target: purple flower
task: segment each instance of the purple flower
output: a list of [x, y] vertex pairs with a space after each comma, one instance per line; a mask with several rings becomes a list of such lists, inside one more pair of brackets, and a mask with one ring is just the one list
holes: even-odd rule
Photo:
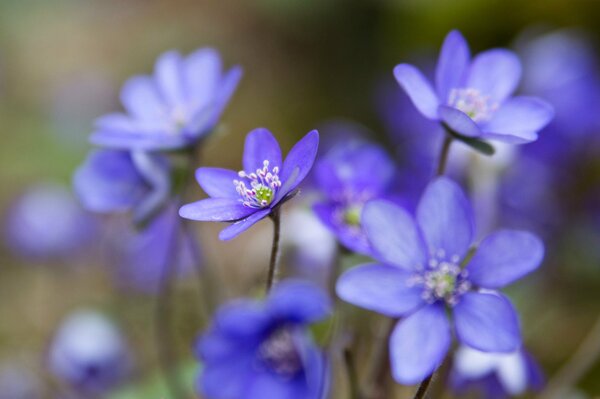
[[185, 205], [180, 210], [180, 215], [184, 218], [201, 221], [234, 222], [218, 234], [221, 240], [232, 239], [262, 219], [270, 215], [280, 205], [294, 195], [294, 191], [310, 171], [316, 155], [320, 136], [316, 130], [311, 131], [292, 148], [283, 163], [279, 143], [267, 129], [259, 128], [250, 132], [246, 138], [243, 161], [244, 170], [239, 172], [217, 168], [199, 168], [196, 173], [197, 182], [211, 198]]
[[94, 212], [105, 213], [133, 211], [135, 219], [139, 221], [158, 210], [167, 200], [170, 194], [170, 168], [167, 159], [156, 153], [149, 153], [141, 151], [95, 150], [90, 153], [85, 161], [76, 171], [73, 180], [75, 191], [85, 209]]
[[514, 230], [499, 230], [484, 239], [473, 253], [474, 225], [471, 207], [460, 187], [447, 178], [438, 178], [427, 187], [417, 207], [416, 220], [406, 211], [384, 200], [375, 200], [366, 204], [362, 216], [362, 223], [379, 263], [364, 265], [349, 270], [340, 277], [337, 284], [337, 294], [343, 299], [358, 306], [392, 317], [403, 317], [391, 334], [390, 351], [393, 374], [398, 382], [408, 384], [417, 383], [433, 372], [443, 360], [450, 345], [452, 333], [446, 310], [452, 311], [456, 336], [461, 343], [481, 351], [494, 352], [513, 352], [521, 343], [519, 323], [515, 311], [507, 298], [495, 291], [536, 269], [541, 262], [544, 252], [543, 244], [537, 237], [527, 232]]
[[388, 192], [394, 173], [394, 165], [386, 152], [380, 146], [361, 140], [352, 140], [339, 144], [326, 153], [315, 165], [315, 177], [319, 190], [324, 196], [323, 200], [315, 204], [313, 209], [319, 218], [337, 237], [344, 246], [353, 251], [365, 254], [370, 254], [370, 247], [360, 223], [360, 217], [364, 204], [371, 199], [380, 198]]
[[321, 399], [327, 394], [329, 378], [328, 366], [323, 353], [313, 342], [307, 329], [308, 325], [323, 319], [330, 313], [330, 302], [326, 294], [312, 284], [296, 280], [289, 280], [276, 285], [264, 302], [253, 300], [238, 300], [225, 305], [217, 311], [211, 328], [197, 343], [197, 353], [203, 363], [203, 369], [198, 382], [199, 389], [204, 396], [211, 399], [243, 398], [248, 399], [279, 398], [292, 399]]
[[102, 146], [123, 149], [164, 150], [181, 148], [192, 145], [207, 134], [214, 128], [230, 98], [234, 92], [241, 77], [241, 68], [235, 67], [224, 73], [221, 60], [217, 51], [207, 48], [196, 51], [184, 58], [177, 51], [170, 51], [160, 56], [155, 66], [154, 76], [137, 76], [130, 79], [124, 86], [121, 92], [121, 100], [127, 114], [117, 113], [104, 116], [96, 121], [96, 129], [91, 138], [92, 143]]
[[505, 49], [494, 49], [483, 52], [471, 60], [468, 45], [462, 35], [457, 31], [452, 31], [446, 37], [439, 56], [435, 76], [435, 90], [420, 71], [414, 66], [407, 64], [397, 65], [393, 71], [398, 82], [410, 97], [414, 105], [426, 118], [440, 122], [453, 133], [471, 138], [491, 139], [512, 143], [526, 143], [537, 140], [537, 132], [550, 122], [553, 116], [553, 111], [551, 106], [539, 98], [522, 96], [511, 97], [519, 82], [521, 75], [521, 63], [515, 54]]
[[91, 242], [98, 232], [98, 221], [91, 215], [85, 212], [69, 190], [59, 185], [44, 183], [30, 188], [25, 194], [21, 196], [9, 210], [6, 223], [6, 240], [10, 248], [19, 256], [36, 259], [63, 258], [73, 255]]
[[54, 338], [49, 351], [49, 365], [53, 374], [62, 381], [70, 385], [78, 391], [92, 394], [102, 392], [121, 382], [128, 372], [131, 366], [131, 358], [125, 342], [119, 330], [105, 317], [95, 312], [89, 311], [80, 311], [70, 315], [61, 325]]
[[503, 399], [509, 397], [522, 395], [530, 387], [536, 390], [541, 388], [543, 381], [542, 372], [532, 356], [522, 349], [509, 353], [485, 353], [463, 346], [456, 351], [450, 376], [450, 383], [454, 391], [458, 394], [464, 394], [472, 389], [483, 393], [485, 398], [492, 399]]

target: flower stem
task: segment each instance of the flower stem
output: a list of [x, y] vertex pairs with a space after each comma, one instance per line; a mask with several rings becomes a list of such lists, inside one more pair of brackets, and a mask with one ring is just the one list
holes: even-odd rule
[[273, 239], [268, 274], [267, 276], [266, 289], [267, 294], [271, 290], [276, 278], [278, 262], [279, 252], [280, 230], [280, 212], [279, 208], [275, 208], [273, 212], [270, 217], [273, 222]]
[[345, 365], [346, 365], [347, 377], [349, 381], [350, 391], [350, 399], [363, 399], [360, 391], [359, 382], [358, 376], [354, 360], [354, 357], [350, 348], [345, 348], [343, 353]]
[[389, 388], [386, 387], [385, 380], [388, 374], [389, 357], [388, 352], [388, 345], [390, 336], [397, 321], [395, 319], [385, 318], [381, 323], [374, 341], [374, 347], [371, 353], [370, 360], [367, 370], [365, 371], [366, 377], [365, 379], [366, 383], [365, 395], [367, 399], [388, 398], [386, 390]]
[[453, 140], [452, 136], [450, 134], [446, 134], [441, 148], [439, 159], [436, 171], [436, 176], [442, 176], [445, 172], [446, 167], [451, 144]]
[[422, 381], [418, 388], [418, 389], [414, 397], [414, 399], [422, 399], [426, 398], [426, 395], [432, 381], [435, 372], [434, 372]]

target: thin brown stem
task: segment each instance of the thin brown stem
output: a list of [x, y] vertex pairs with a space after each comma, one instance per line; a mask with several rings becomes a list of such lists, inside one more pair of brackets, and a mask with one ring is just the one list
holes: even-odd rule
[[344, 357], [344, 361], [346, 366], [347, 376], [349, 382], [350, 392], [350, 399], [363, 399], [360, 390], [358, 376], [354, 359], [354, 357], [350, 348], [345, 348], [343, 353]]
[[453, 140], [452, 136], [450, 134], [446, 134], [441, 148], [439, 159], [436, 171], [436, 176], [442, 176], [445, 172], [451, 145]]
[[267, 293], [271, 290], [276, 278], [278, 270], [277, 271], [279, 252], [280, 230], [280, 212], [279, 208], [275, 208], [273, 212], [270, 217], [273, 222], [273, 239], [269, 266], [266, 285], [266, 289]]
[[422, 399], [426, 398], [427, 392], [433, 379], [434, 373], [432, 373], [432, 374], [423, 380], [419, 386], [417, 391], [414, 397], [414, 399]]

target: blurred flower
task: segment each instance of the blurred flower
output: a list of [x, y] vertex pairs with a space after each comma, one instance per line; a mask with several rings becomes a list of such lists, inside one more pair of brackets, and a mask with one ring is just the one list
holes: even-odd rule
[[552, 107], [540, 99], [532, 97], [510, 97], [516, 88], [521, 76], [521, 64], [516, 55], [508, 50], [494, 49], [483, 52], [471, 60], [468, 45], [462, 35], [457, 31], [452, 31], [446, 37], [438, 59], [435, 80], [435, 90], [420, 71], [410, 64], [401, 64], [395, 67], [394, 74], [398, 82], [408, 94], [416, 108], [427, 118], [441, 123], [453, 132], [463, 136], [496, 140], [512, 143], [525, 143], [537, 140], [537, 132], [550, 122], [553, 115]]
[[114, 324], [101, 314], [91, 311], [79, 311], [70, 315], [60, 326], [51, 344], [49, 352], [49, 366], [52, 373], [60, 380], [78, 391], [93, 394], [105, 391], [122, 381], [129, 371], [131, 366], [130, 354], [123, 337]]
[[249, 133], [246, 138], [243, 161], [244, 170], [239, 172], [218, 168], [199, 168], [195, 175], [200, 185], [211, 198], [185, 205], [180, 210], [180, 215], [184, 218], [201, 221], [232, 222], [234, 223], [220, 232], [219, 238], [223, 240], [232, 239], [275, 211], [282, 204], [294, 195], [294, 191], [310, 171], [316, 155], [320, 136], [316, 130], [311, 131], [292, 148], [283, 163], [281, 151], [277, 141], [267, 129], [259, 128]]
[[265, 302], [250, 300], [238, 300], [225, 305], [216, 313], [212, 328], [197, 342], [197, 352], [204, 366], [198, 382], [201, 393], [211, 399], [245, 398], [250, 399], [276, 398], [295, 399], [320, 399], [327, 394], [329, 377], [325, 356], [313, 342], [306, 327], [310, 324], [324, 319], [330, 312], [330, 302], [326, 294], [312, 284], [296, 280], [289, 280], [276, 285]]
[[166, 150], [191, 146], [210, 132], [216, 125], [230, 98], [234, 92], [241, 77], [241, 68], [235, 67], [223, 74], [221, 59], [217, 51], [206, 48], [195, 51], [184, 58], [176, 51], [165, 52], [156, 62], [154, 76], [137, 76], [130, 79], [124, 86], [121, 92], [121, 100], [127, 114], [118, 113], [106, 115], [97, 120], [96, 129], [91, 138], [93, 144], [120, 149]]
[[508, 397], [522, 395], [529, 387], [535, 389], [541, 388], [543, 377], [539, 367], [531, 356], [525, 351], [521, 349], [511, 353], [487, 353], [478, 351], [462, 345], [456, 352], [450, 377], [450, 383], [455, 391], [459, 394], [463, 394], [472, 389], [482, 393], [489, 399], [502, 399]]
[[158, 154], [139, 151], [132, 152], [113, 150], [95, 150], [90, 153], [84, 162], [75, 172], [73, 181], [75, 191], [84, 207], [90, 211], [104, 213], [133, 211], [135, 220], [141, 220], [153, 213], [163, 206], [169, 197], [171, 185], [170, 180], [170, 167], [167, 159]]
[[114, 244], [118, 258], [117, 282], [120, 286], [137, 291], [147, 293], [154, 293], [158, 291], [160, 282], [164, 275], [165, 268], [171, 265], [179, 276], [187, 275], [193, 270], [194, 262], [197, 262], [197, 242], [182, 229], [182, 220], [177, 213], [177, 209], [173, 206], [169, 206], [158, 215], [146, 226], [140, 231], [129, 226], [123, 231], [117, 232]]
[[62, 186], [49, 183], [41, 183], [30, 188], [25, 194], [21, 196], [9, 210], [7, 215], [6, 234], [6, 240], [11, 250], [20, 256], [27, 258], [41, 259], [56, 258], [65, 258], [73, 255], [91, 241], [98, 231], [97, 221], [89, 214], [84, 211], [70, 192]]
[[41, 379], [25, 365], [17, 364], [13, 361], [7, 361], [0, 365], [0, 399], [41, 399], [43, 396]]
[[451, 308], [457, 337], [460, 342], [478, 350], [490, 352], [510, 352], [518, 349], [521, 343], [519, 323], [514, 309], [507, 298], [494, 290], [509, 284], [536, 269], [542, 261], [544, 250], [542, 242], [530, 233], [514, 230], [499, 230], [481, 241], [473, 255], [470, 249], [474, 240], [474, 224], [471, 207], [460, 187], [447, 178], [438, 178], [427, 187], [417, 208], [415, 221], [409, 213], [387, 201], [375, 200], [366, 204], [362, 217], [363, 227], [379, 263], [360, 266], [345, 272], [337, 282], [337, 292], [340, 298], [359, 306], [393, 317], [405, 317], [396, 326], [391, 336], [390, 349], [393, 374], [398, 382], [408, 384], [418, 383], [432, 373], [442, 362], [449, 348], [451, 339], [451, 327], [446, 314], [446, 308]]
[[317, 216], [336, 236], [342, 245], [355, 252], [366, 254], [370, 254], [370, 248], [360, 222], [360, 217], [364, 204], [371, 199], [381, 198], [387, 194], [394, 174], [394, 164], [382, 147], [362, 140], [353, 140], [340, 143], [331, 149], [319, 159], [315, 166], [315, 177], [318, 189], [324, 198], [315, 204], [313, 208]]

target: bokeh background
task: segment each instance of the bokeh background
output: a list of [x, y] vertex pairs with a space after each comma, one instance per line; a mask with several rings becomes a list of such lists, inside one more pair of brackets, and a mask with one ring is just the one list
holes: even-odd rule
[[[594, 60], [600, 48], [600, 2], [589, 0], [401, 0], [263, 0], [241, 1], [228, 0], [28, 1], [4, 0], [0, 4], [0, 207], [4, 231], [0, 259], [0, 398], [21, 398], [5, 392], [30, 392], [22, 398], [66, 396], [69, 392], [48, 370], [48, 351], [60, 325], [72, 312], [84, 309], [99, 311], [118, 326], [131, 353], [130, 376], [111, 395], [115, 398], [163, 398], [154, 329], [157, 296], [144, 282], [133, 288], [124, 280], [156, 280], [156, 272], [135, 270], [115, 259], [115, 241], [122, 241], [125, 228], [113, 217], [75, 213], [76, 202], [69, 204], [72, 174], [90, 148], [87, 140], [95, 117], [121, 108], [117, 97], [122, 83], [133, 74], [150, 73], [157, 55], [174, 48], [185, 53], [206, 45], [219, 49], [227, 65], [240, 64], [245, 74], [217, 132], [205, 143], [200, 159], [203, 165], [239, 168], [244, 135], [254, 127], [265, 126], [274, 132], [286, 150], [306, 132], [336, 117], [364, 124], [392, 155], [404, 151], [390, 132], [403, 126], [402, 118], [394, 126], [388, 118], [396, 105], [385, 100], [398, 89], [391, 72], [396, 63], [408, 61], [431, 66], [445, 34], [453, 28], [461, 29], [475, 53], [497, 45], [526, 51], [522, 44], [541, 33], [567, 29], [586, 40]], [[570, 198], [560, 203], [567, 216], [555, 227], [547, 245], [551, 246], [543, 268], [508, 291], [521, 312], [527, 348], [536, 357], [549, 378], [566, 364], [589, 334], [600, 314], [600, 184], [600, 153], [588, 150], [573, 167], [574, 171], [552, 195]], [[203, 263], [220, 282], [218, 300], [242, 295], [256, 288], [267, 257], [270, 237], [268, 225], [227, 244], [217, 240], [218, 225], [199, 225]], [[206, 304], [191, 271], [182, 269], [190, 277], [178, 280], [172, 298], [173, 343], [186, 379], [195, 371], [190, 344], [205, 322], [200, 315]], [[600, 395], [600, 363], [592, 356], [576, 385], [582, 398]], [[10, 223], [20, 203], [29, 213], [17, 239]], [[574, 107], [573, 118], [600, 118], [600, 108]], [[600, 129], [585, 135], [572, 135], [579, 148], [595, 141]], [[73, 248], [51, 240], [71, 228]], [[42, 245], [51, 250], [24, 249], [14, 240]], [[547, 213], [550, 198], [543, 195], [534, 198]], [[409, 104], [398, 102], [398, 113], [414, 112]], [[33, 192], [36, 199], [22, 205], [23, 195]], [[556, 158], [555, 171], [571, 168]], [[194, 198], [204, 195], [195, 187]]]

